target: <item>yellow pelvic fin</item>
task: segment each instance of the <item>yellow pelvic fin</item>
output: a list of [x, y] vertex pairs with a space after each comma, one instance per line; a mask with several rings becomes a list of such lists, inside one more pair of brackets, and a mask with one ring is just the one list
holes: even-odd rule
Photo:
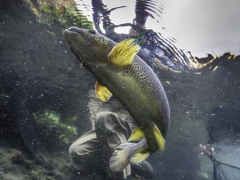
[[161, 134], [160, 130], [155, 126], [153, 126], [152, 129], [156, 140], [159, 148], [162, 152], [163, 151], [165, 146], [165, 141]]
[[109, 59], [114, 65], [119, 66], [126, 66], [131, 64], [134, 58], [134, 57], [138, 52], [141, 48], [138, 44], [137, 45], [134, 39], [127, 39], [123, 41], [114, 46], [114, 47], [110, 53], [109, 54]]
[[140, 129], [142, 128], [136, 127], [132, 133], [130, 139], [129, 137], [128, 141], [138, 141], [144, 138], [145, 136], [142, 130]]
[[146, 159], [150, 154], [149, 152], [144, 152], [146, 153], [137, 153], [130, 158], [130, 162], [134, 164], [135, 163], [137, 163]]
[[101, 85], [101, 84], [97, 82], [95, 86], [95, 91], [96, 95], [101, 101], [105, 102], [109, 100], [111, 98], [112, 94], [106, 87]]

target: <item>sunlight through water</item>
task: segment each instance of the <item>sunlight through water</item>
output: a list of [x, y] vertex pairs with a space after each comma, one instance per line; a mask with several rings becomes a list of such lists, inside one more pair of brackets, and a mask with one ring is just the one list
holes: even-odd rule
[[[229, 52], [236, 55], [240, 55], [240, 38], [239, 34], [240, 28], [240, 20], [239, 22], [240, 13], [239, 8], [240, 4], [240, 0], [231, 0], [227, 2], [223, 0], [213, 1], [201, 0], [203, 1], [193, 0], [178, 1], [168, 0], [157, 1], [157, 5], [163, 7], [163, 12], [160, 17], [157, 16], [153, 19], [149, 17], [146, 24], [146, 29], [152, 29], [156, 32], [160, 32], [163, 36], [176, 39], [176, 45], [180, 48], [186, 51], [191, 51], [193, 56], [204, 57], [208, 54], [211, 54], [215, 56], [220, 56], [225, 53]], [[131, 23], [135, 16], [134, 9], [135, 1], [121, 0], [122, 1], [102, 0], [109, 10], [114, 7], [126, 5], [127, 7], [112, 11], [110, 17], [114, 24]], [[78, 5], [78, 9], [92, 21], [91, 15], [92, 11], [91, 6], [91, 1], [87, 0], [75, 0]], [[123, 33], [128, 33], [129, 28], [119, 28], [115, 31]]]

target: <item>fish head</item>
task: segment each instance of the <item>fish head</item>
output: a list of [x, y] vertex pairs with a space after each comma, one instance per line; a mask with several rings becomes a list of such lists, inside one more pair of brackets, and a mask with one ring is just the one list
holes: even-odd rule
[[74, 27], [72, 27], [65, 30], [64, 31], [64, 35], [68, 44], [70, 48], [77, 57], [80, 60], [86, 63], [93, 63], [107, 61], [108, 59], [108, 55], [114, 45], [114, 42], [106, 37], [102, 35], [94, 30], [90, 29], [85, 29]]

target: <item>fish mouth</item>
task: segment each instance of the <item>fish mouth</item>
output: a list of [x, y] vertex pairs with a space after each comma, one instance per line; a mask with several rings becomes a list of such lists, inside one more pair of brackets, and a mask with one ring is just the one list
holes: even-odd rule
[[71, 27], [64, 30], [64, 36], [67, 38], [68, 35], [71, 34], [76, 34], [82, 38], [80, 39], [84, 39], [84, 40], [87, 45], [91, 45], [91, 41], [90, 41], [89, 37], [86, 36], [86, 31], [88, 30], [76, 27]]
[[72, 27], [68, 28], [64, 30], [64, 34], [69, 33], [76, 33], [82, 35], [83, 31], [83, 29], [75, 27]]
[[[63, 32], [64, 35], [68, 45], [72, 50], [75, 54], [79, 54], [76, 52], [81, 52], [81, 54], [87, 54], [85, 55], [89, 56], [89, 54], [84, 47], [86, 47], [82, 44], [90, 45], [91, 44], [86, 35], [86, 29], [83, 29], [75, 27], [72, 27], [65, 29]], [[79, 45], [79, 43], [81, 44], [83, 45]]]

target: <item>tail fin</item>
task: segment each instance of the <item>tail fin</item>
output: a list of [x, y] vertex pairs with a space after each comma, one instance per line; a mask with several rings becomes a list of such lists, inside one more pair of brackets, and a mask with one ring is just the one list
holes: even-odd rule
[[131, 155], [130, 161], [133, 165], [134, 164], [144, 160], [147, 158], [148, 158], [148, 157], [150, 154], [148, 151], [144, 153], [137, 153], [132, 156]]
[[130, 162], [129, 161], [130, 157], [135, 153], [135, 149], [136, 145], [135, 143], [124, 143], [126, 144], [122, 144], [117, 147], [112, 156], [110, 159], [110, 169], [114, 172], [119, 172], [123, 170]]
[[115, 172], [119, 172], [123, 170], [130, 162], [132, 163], [136, 163], [146, 159], [150, 154], [147, 149], [148, 148], [147, 143], [145, 138], [142, 139], [142, 140], [137, 143], [127, 143], [119, 145], [114, 152], [110, 160], [110, 166], [111, 170]]

